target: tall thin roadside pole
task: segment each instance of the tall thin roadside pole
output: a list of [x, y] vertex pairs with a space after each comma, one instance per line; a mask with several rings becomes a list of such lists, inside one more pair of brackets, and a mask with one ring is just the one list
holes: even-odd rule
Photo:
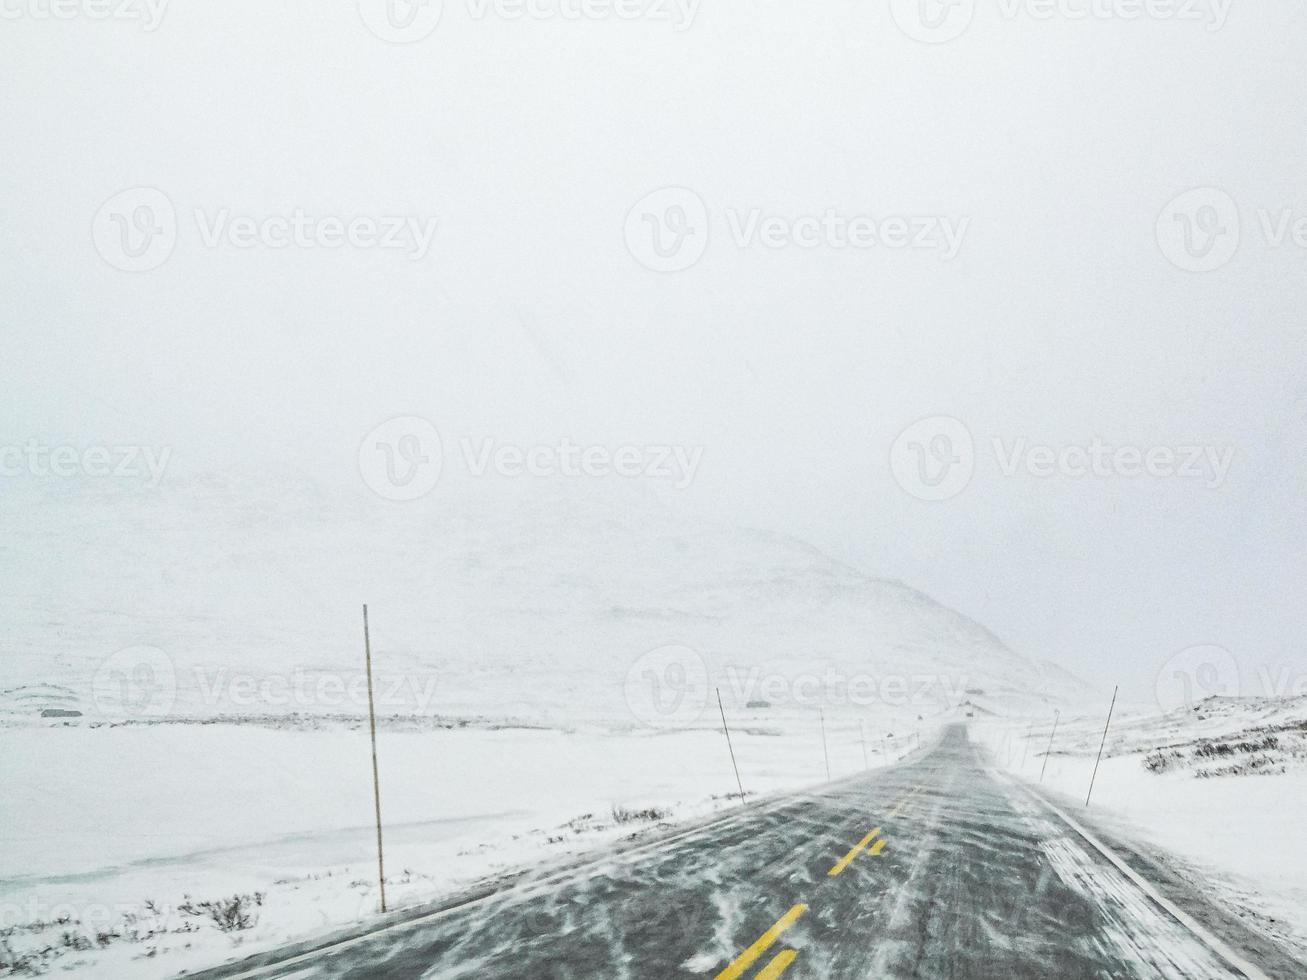
[[819, 708], [819, 718], [821, 730], [824, 760], [825, 764], [826, 779], [827, 783], [831, 781], [831, 774], [825, 727], [824, 724], [824, 711]]
[[869, 761], [866, 742], [865, 721], [860, 720], [860, 731], [862, 752], [864, 759], [864, 770], [869, 772]]
[[742, 783], [725, 715], [719, 688], [716, 689], [717, 699], [719, 703], [719, 711], [722, 718], [724, 730], [728, 744], [728, 748], [737, 782], [742, 805], [745, 799], [745, 795], [742, 787]]
[[1101, 759], [1113, 711], [1116, 698], [1119, 691], [1119, 685], [1114, 690], [1114, 692], [1103, 734], [1098, 755], [1091, 780], [1085, 803], [1086, 808], [1088, 808], [1097, 773]]
[[1029, 723], [1027, 735], [1024, 743], [1022, 759], [1020, 769], [1023, 773], [1028, 756], [1029, 744], [1033, 731], [1034, 720]]
[[371, 655], [367, 605], [363, 604], [363, 611], [366, 663], [371, 736], [372, 764], [374, 783], [374, 798], [377, 836], [378, 865], [381, 912], [387, 912], [385, 885], [381, 810], [376, 735], [376, 722], [373, 691], [372, 660]]
[[1054, 739], [1060, 718], [1060, 710], [1055, 709], [1055, 719], [1042, 767], [1041, 766], [1040, 783], [1043, 783], [1048, 760], [1053, 744]]

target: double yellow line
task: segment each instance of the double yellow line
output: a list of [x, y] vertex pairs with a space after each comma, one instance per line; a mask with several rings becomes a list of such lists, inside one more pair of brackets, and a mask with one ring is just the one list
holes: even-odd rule
[[877, 827], [869, 833], [828, 871], [828, 877], [835, 877], [839, 875], [862, 853], [870, 848], [868, 852], [871, 856], [879, 856], [886, 844], [885, 838], [877, 839], [881, 832], [881, 828]]
[[[808, 905], [800, 903], [794, 906], [722, 971], [713, 980], [737, 980], [774, 944], [781, 934], [791, 927], [808, 909]], [[777, 980], [797, 956], [797, 950], [785, 949], [776, 955], [757, 976], [756, 980]]]
[[[808, 909], [808, 905], [800, 903], [794, 906], [716, 976], [713, 980], [739, 980], [775, 944], [782, 934], [797, 922]], [[870, 832], [830, 869], [828, 877], [837, 877], [863, 852], [873, 857], [879, 856], [886, 846], [886, 839], [880, 836], [883, 831], [879, 826]], [[777, 980], [796, 959], [798, 952], [791, 948], [785, 948], [775, 955], [756, 975], [755, 980]], [[924, 787], [920, 783], [899, 797], [888, 812], [888, 816], [897, 817], [903, 809]]]
[[[864, 852], [873, 857], [879, 856], [886, 847], [886, 839], [880, 836], [882, 829], [878, 827], [870, 832], [830, 869], [827, 877], [836, 877], [843, 873], [856, 858]], [[887, 815], [892, 818], [897, 818], [905, 807], [923, 788], [922, 784], [918, 784], [893, 803]]]

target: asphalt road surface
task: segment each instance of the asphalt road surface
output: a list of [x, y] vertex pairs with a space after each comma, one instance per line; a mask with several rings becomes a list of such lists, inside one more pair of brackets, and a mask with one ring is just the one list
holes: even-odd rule
[[1302, 977], [1305, 969], [1175, 882], [1155, 886], [1137, 849], [1120, 848], [1065, 805], [1056, 810], [1030, 790], [993, 771], [961, 726], [947, 730], [937, 745], [902, 764], [809, 793], [742, 808], [707, 824], [559, 873], [522, 880], [469, 901], [316, 949], [298, 947], [205, 974], [206, 978], [467, 978], [471, 980], [577, 980], [581, 978], [709, 978], [715, 980], [795, 978], [1145, 978]]

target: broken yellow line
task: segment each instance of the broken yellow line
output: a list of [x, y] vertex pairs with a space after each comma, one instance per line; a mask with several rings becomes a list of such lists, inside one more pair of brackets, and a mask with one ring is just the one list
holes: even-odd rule
[[797, 951], [790, 949], [786, 949], [776, 955], [762, 971], [757, 974], [756, 980], [777, 980], [791, 964], [797, 956]]
[[[764, 952], [774, 944], [778, 937], [798, 920], [808, 909], [808, 905], [800, 903], [794, 906], [757, 940], [716, 976], [713, 980], [736, 980], [744, 974], [753, 963], [761, 957]], [[779, 968], [783, 969], [788, 965], [788, 961]], [[772, 976], [780, 976], [778, 972]]]
[[879, 827], [869, 833], [828, 871], [828, 877], [835, 877], [842, 873], [852, 862], [882, 831]]
[[886, 840], [882, 838], [882, 839], [876, 841], [869, 851], [869, 856], [876, 857], [880, 855], [886, 846]]
[[899, 816], [905, 806], [915, 798], [924, 788], [923, 784], [919, 784], [910, 791], [889, 811], [888, 816], [893, 817]]

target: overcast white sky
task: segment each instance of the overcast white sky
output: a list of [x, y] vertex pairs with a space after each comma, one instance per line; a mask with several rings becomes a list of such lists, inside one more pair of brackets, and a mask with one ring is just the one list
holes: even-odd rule
[[[1298, 0], [1198, 0], [1180, 16], [1128, 18], [1130, 0], [1097, 0], [1099, 16], [1035, 18], [1015, 0], [980, 0], [969, 27], [953, 40], [923, 44], [898, 26], [912, 4], [704, 0], [693, 10], [641, 0], [624, 21], [597, 0], [584, 19], [523, 15], [481, 0], [449, 0], [427, 37], [399, 45], [376, 37], [377, 5], [256, 0], [171, 4], [154, 27], [138, 20], [47, 17], [48, 0], [0, 0], [0, 330], [1, 443], [171, 445], [179, 469], [278, 459], [341, 483], [353, 480], [362, 435], [396, 414], [431, 418], [453, 453], [461, 436], [505, 442], [704, 446], [696, 480], [675, 499], [698, 512], [792, 532], [871, 572], [903, 579], [982, 621], [1017, 648], [1144, 697], [1166, 657], [1189, 644], [1222, 643], [1244, 664], [1246, 690], [1266, 663], [1307, 671], [1304, 637], [1307, 249], [1294, 242], [1292, 220], [1307, 218], [1307, 16]], [[1223, 477], [1005, 475], [992, 443], [1088, 447], [1096, 436], [1113, 447], [1208, 447], [1235, 455]], [[224, 215], [263, 222], [299, 208], [312, 217], [437, 219], [429, 250], [208, 246], [204, 234]], [[755, 210], [758, 218], [932, 216], [963, 235], [953, 258], [939, 248], [839, 247], [820, 230], [814, 247], [735, 241]], [[896, 436], [918, 418], [957, 417], [975, 439], [975, 475], [951, 499], [926, 502], [905, 491], [888, 463]], [[157, 187], [176, 209], [176, 245], [156, 269], [125, 273], [97, 252], [97, 213], [121, 191]], [[627, 215], [647, 194], [671, 186], [694, 192], [656, 203], [704, 202], [707, 250], [687, 269], [653, 272], [647, 243], [628, 242]], [[1203, 249], [1201, 235], [1230, 231], [1232, 205], [1241, 227], [1233, 256]], [[1162, 227], [1199, 235], [1189, 272]], [[1211, 187], [1180, 211], [1162, 213], [1183, 191]], [[575, 0], [540, 0], [538, 10], [575, 9]]]

